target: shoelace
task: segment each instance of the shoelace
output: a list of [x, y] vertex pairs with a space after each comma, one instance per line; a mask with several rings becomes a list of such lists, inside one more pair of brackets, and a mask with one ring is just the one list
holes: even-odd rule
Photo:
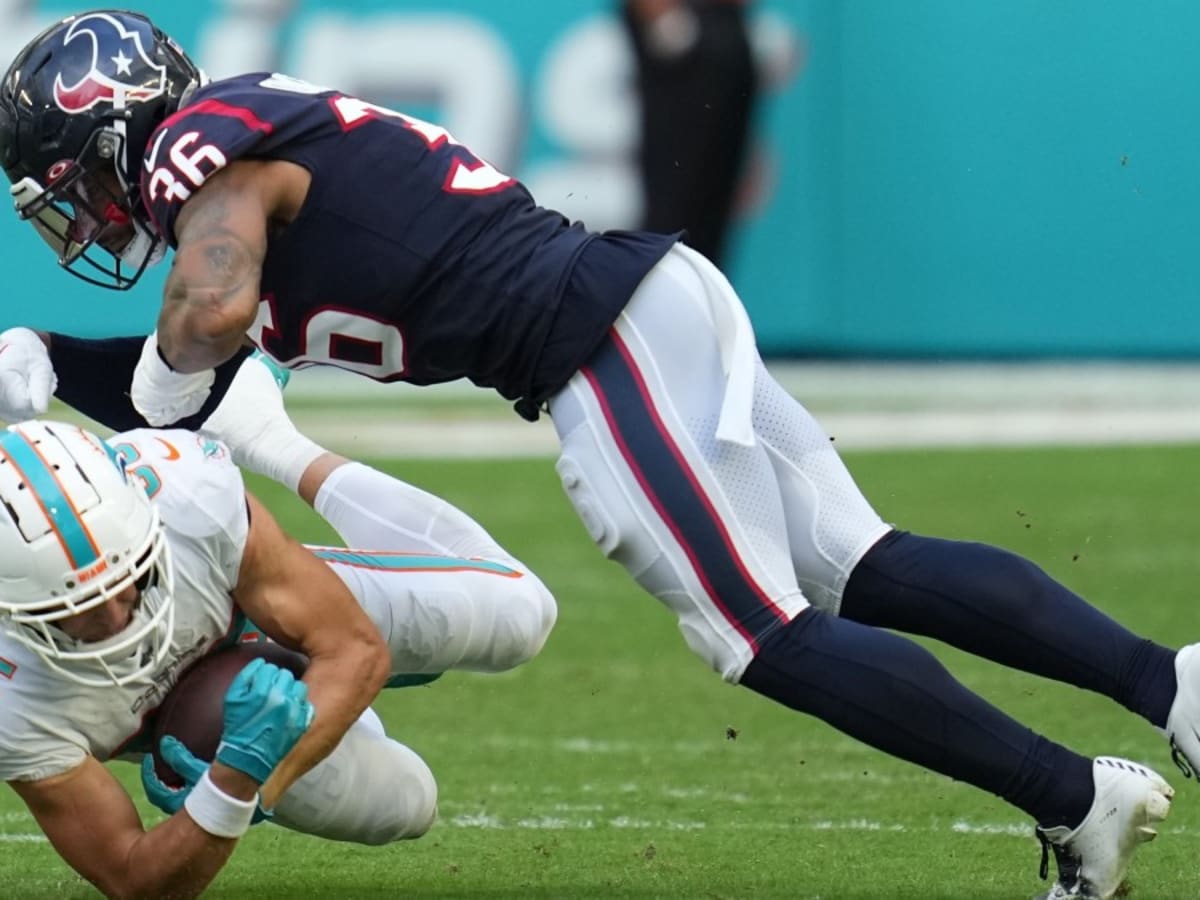
[[1049, 875], [1049, 854], [1053, 850], [1059, 875], [1056, 881], [1069, 891], [1078, 885], [1081, 860], [1063, 847], [1050, 841], [1040, 829], [1035, 829], [1035, 833], [1041, 844], [1041, 859], [1039, 869], [1039, 877], [1043, 880], [1047, 880]]
[[1188, 759], [1176, 743], [1174, 735], [1172, 734], [1169, 742], [1172, 760], [1179, 769], [1185, 778], [1196, 778], [1195, 768]]

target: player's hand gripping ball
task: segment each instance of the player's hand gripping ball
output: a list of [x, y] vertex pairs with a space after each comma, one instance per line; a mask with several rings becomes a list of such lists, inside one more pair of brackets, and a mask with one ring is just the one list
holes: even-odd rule
[[247, 643], [236, 645], [205, 657], [186, 672], [159, 707], [153, 726], [153, 757], [155, 774], [166, 786], [184, 787], [184, 780], [161, 755], [162, 737], [173, 736], [197, 759], [210, 763], [216, 756], [225, 728], [225, 696], [235, 678], [253, 659], [260, 658], [290, 671], [299, 679], [309, 664], [306, 656], [272, 643]]

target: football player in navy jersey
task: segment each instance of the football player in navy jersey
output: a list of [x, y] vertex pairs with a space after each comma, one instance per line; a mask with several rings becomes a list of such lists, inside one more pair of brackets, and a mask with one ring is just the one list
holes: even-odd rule
[[[1171, 790], [1158, 775], [1132, 762], [1083, 756], [1030, 730], [958, 684], [930, 653], [892, 630], [933, 637], [1006, 665], [1105, 694], [1164, 731], [1186, 776], [1200, 764], [1200, 656], [1192, 646], [1177, 653], [1129, 632], [1025, 560], [996, 548], [913, 535], [884, 523], [858, 489], [821, 428], [762, 366], [745, 309], [721, 272], [670, 234], [590, 231], [535, 203], [521, 184], [492, 167], [435, 125], [339, 92], [267, 72], [209, 82], [168, 37], [136, 13], [104, 11], [76, 15], [46, 30], [21, 51], [0, 85], [0, 162], [9, 176], [18, 213], [33, 224], [69, 271], [110, 287], [128, 288], [168, 247], [175, 251], [155, 335], [104, 342], [13, 329], [0, 336], [0, 413], [25, 416], [42, 410], [57, 385], [57, 397], [113, 427], [204, 421], [250, 341], [284, 366], [333, 365], [379, 380], [427, 384], [463, 378], [498, 391], [527, 419], [547, 412], [562, 442], [556, 471], [594, 542], [675, 613], [688, 645], [727, 680], [822, 720], [881, 750], [993, 792], [1029, 814], [1060, 868], [1053, 897], [1112, 897], [1138, 845], [1167, 812]], [[301, 436], [289, 435], [272, 476], [293, 482], [315, 452]]]

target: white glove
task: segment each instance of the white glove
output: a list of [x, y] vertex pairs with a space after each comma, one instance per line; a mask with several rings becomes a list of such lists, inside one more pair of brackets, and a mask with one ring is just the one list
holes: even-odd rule
[[46, 414], [51, 397], [58, 384], [46, 345], [34, 331], [23, 327], [16, 327], [0, 333], [0, 417], [10, 423], [23, 421]]
[[212, 368], [195, 373], [174, 372], [164, 361], [158, 350], [157, 333], [153, 332], [146, 340], [133, 375], [130, 395], [133, 406], [152, 426], [164, 427], [198, 412], [208, 397], [215, 379], [215, 372]]
[[282, 392], [290, 376], [289, 372], [260, 351], [256, 351], [241, 364], [222, 400], [200, 429], [206, 435], [217, 438], [228, 446], [236, 463], [247, 470], [264, 475], [295, 490], [307, 466], [324, 453], [324, 449], [300, 433], [285, 411]]

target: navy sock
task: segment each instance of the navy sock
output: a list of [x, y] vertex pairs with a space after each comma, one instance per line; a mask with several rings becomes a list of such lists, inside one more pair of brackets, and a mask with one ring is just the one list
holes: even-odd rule
[[798, 711], [809, 713], [872, 747], [991, 792], [1022, 808], [1045, 827], [1079, 824], [1091, 806], [1094, 790], [1091, 761], [1034, 733], [958, 683], [931, 653], [913, 642], [892, 633], [835, 617], [811, 608], [764, 640], [740, 682], [743, 686]]
[[1159, 727], [1164, 726], [1176, 689], [1173, 651], [1135, 635], [1054, 580], [1034, 564], [1014, 554], [982, 544], [948, 541], [894, 531], [876, 544], [857, 565], [844, 591], [841, 616], [861, 623], [935, 638], [953, 646], [1014, 668], [1105, 694]]

